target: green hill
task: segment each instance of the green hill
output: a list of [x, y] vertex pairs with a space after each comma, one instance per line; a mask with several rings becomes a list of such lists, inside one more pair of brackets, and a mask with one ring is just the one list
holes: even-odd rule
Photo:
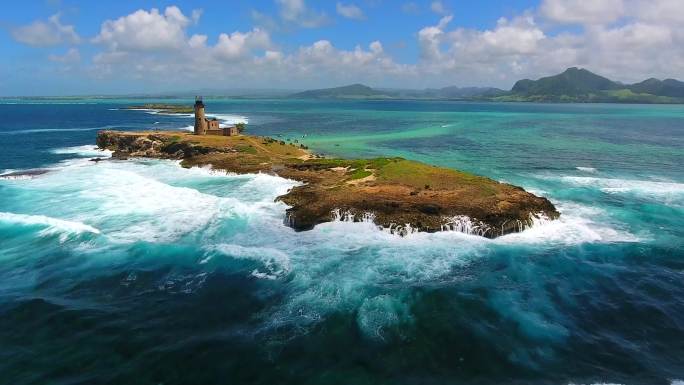
[[629, 88], [632, 92], [651, 94], [661, 96], [684, 98], [684, 82], [673, 79], [666, 79], [662, 81], [654, 78], [650, 78], [642, 82], [631, 85]]
[[684, 83], [673, 79], [668, 79], [663, 81], [652, 78], [636, 84], [626, 85], [593, 73], [587, 70], [573, 67], [560, 74], [534, 80], [526, 79], [516, 82], [509, 95], [494, 97], [493, 100], [504, 101], [570, 102], [637, 103], [684, 103]]
[[595, 74], [585, 69], [579, 69], [574, 67], [568, 69], [562, 73], [557, 75], [541, 78], [535, 81], [527, 79], [516, 82], [512, 89], [513, 93], [525, 95], [552, 95], [559, 96], [566, 95], [570, 96], [583, 95], [594, 92], [619, 89], [623, 88], [618, 84], [606, 78]]
[[480, 100], [504, 95], [509, 92], [497, 88], [489, 87], [462, 87], [452, 86], [436, 89], [432, 88], [416, 90], [417, 89], [376, 89], [360, 84], [347, 85], [349, 86], [311, 90], [297, 93], [289, 96], [295, 98], [305, 98], [309, 99], [330, 98], [337, 98], [360, 99], [366, 98], [387, 99], [391, 98], [400, 99], [456, 99], [461, 100], [476, 99]]

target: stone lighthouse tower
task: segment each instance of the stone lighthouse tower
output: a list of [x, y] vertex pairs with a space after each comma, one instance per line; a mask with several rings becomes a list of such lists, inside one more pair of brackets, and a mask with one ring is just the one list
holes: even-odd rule
[[194, 135], [206, 135], [207, 131], [207, 122], [205, 118], [205, 107], [202, 100], [202, 96], [197, 96], [194, 106], [195, 121], [194, 126]]

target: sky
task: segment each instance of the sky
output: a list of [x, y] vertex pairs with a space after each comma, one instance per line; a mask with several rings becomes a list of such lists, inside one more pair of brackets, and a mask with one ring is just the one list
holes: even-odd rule
[[684, 79], [684, 0], [414, 0], [348, 0], [340, 1], [286, 0], [195, 0], [145, 1], [27, 0], [6, 3], [0, 16], [0, 96], [154, 93], [202, 89], [309, 89], [361, 83], [376, 87], [409, 88], [456, 86], [493, 86], [509, 89], [518, 79], [548, 77], [575, 65], [622, 82], [637, 82], [651, 77]]

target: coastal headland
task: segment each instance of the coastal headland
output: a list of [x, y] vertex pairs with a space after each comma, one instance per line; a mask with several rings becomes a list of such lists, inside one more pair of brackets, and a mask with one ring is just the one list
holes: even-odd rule
[[491, 238], [523, 230], [532, 224], [534, 218], [556, 219], [560, 215], [551, 202], [545, 198], [536, 196], [519, 187], [463, 172], [399, 158], [349, 159], [333, 159], [314, 156], [303, 146], [264, 137], [244, 135], [234, 136], [201, 136], [180, 132], [140, 132], [100, 131], [97, 136], [97, 147], [114, 151], [113, 159], [140, 157], [181, 160], [182, 167], [205, 167], [239, 174], [252, 173], [267, 173], [294, 180], [302, 183], [276, 199], [288, 204], [285, 223], [298, 231], [309, 230], [318, 224], [341, 218], [358, 221], [372, 221], [377, 225], [402, 235], [414, 231], [434, 232], [451, 229]]

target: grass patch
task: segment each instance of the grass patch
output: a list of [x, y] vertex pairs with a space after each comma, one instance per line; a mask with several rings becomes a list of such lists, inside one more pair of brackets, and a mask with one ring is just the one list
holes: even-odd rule
[[352, 180], [361, 179], [369, 176], [373, 174], [372, 172], [367, 170], [361, 169], [356, 169], [347, 174], [348, 176], [349, 174], [349, 179]]
[[257, 149], [250, 145], [246, 146], [237, 146], [236, 148], [238, 152], [243, 153], [251, 154], [256, 155], [257, 153]]
[[377, 174], [379, 180], [411, 186], [417, 189], [427, 189], [426, 186], [430, 189], [449, 189], [461, 187], [465, 185], [477, 187], [483, 196], [495, 195], [498, 191], [497, 184], [486, 178], [450, 169], [433, 166], [414, 161], [404, 160], [397, 160], [385, 164], [379, 170]]

